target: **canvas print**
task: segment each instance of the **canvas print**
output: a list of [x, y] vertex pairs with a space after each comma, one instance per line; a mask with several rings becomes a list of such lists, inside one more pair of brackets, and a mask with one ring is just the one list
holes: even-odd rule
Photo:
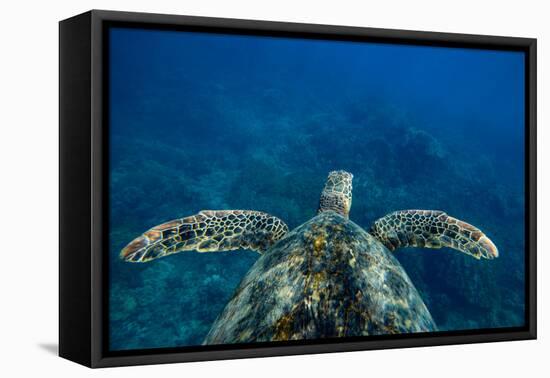
[[108, 36], [109, 211], [108, 344], [110, 352], [199, 346], [323, 341], [510, 328], [525, 326], [525, 113], [525, 59], [524, 52], [186, 31], [111, 27]]

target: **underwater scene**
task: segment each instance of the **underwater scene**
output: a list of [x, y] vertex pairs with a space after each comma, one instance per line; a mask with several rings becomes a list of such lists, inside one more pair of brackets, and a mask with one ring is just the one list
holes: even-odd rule
[[[293, 239], [315, 229], [315, 224], [296, 229], [316, 217], [318, 209], [332, 208], [322, 220], [331, 227], [350, 228], [349, 243], [369, 243], [368, 249], [384, 256], [381, 275], [399, 271], [426, 318], [432, 316], [424, 330], [451, 331], [524, 326], [525, 317], [524, 56], [521, 52], [291, 38], [110, 27], [109, 36], [109, 262], [108, 335], [110, 351], [192, 346], [202, 345], [213, 326], [244, 278], [253, 279], [255, 263], [273, 248], [301, 248], [301, 243]], [[240, 241], [245, 248], [212, 252], [187, 251], [137, 264], [120, 259], [121, 250], [147, 230], [169, 221], [197, 215], [201, 210], [253, 210], [268, 213], [258, 225], [277, 225], [281, 233], [265, 242], [275, 231], [259, 239]], [[474, 239], [484, 234], [498, 249], [498, 259], [474, 258], [450, 243], [439, 248], [405, 247], [388, 254], [382, 237], [370, 231], [375, 221], [393, 212], [408, 209], [437, 210], [466, 223], [479, 229], [466, 231]], [[326, 195], [331, 171], [353, 174], [353, 197], [330, 197], [320, 204], [321, 192]], [[272, 340], [292, 339], [288, 316], [275, 322], [281, 332]], [[312, 251], [326, 251], [337, 242], [329, 237], [311, 242]], [[370, 264], [356, 256], [340, 280], [344, 283], [358, 272], [353, 264]], [[269, 303], [271, 290], [257, 290], [254, 301]], [[219, 213], [227, 222], [248, 217], [248, 213]], [[300, 274], [284, 261], [262, 263], [286, 265], [288, 277]], [[337, 214], [343, 205], [354, 225]], [[319, 274], [314, 285], [322, 285], [328, 278]], [[424, 217], [439, 213], [420, 213], [420, 223]], [[229, 232], [239, 233], [238, 225]]]

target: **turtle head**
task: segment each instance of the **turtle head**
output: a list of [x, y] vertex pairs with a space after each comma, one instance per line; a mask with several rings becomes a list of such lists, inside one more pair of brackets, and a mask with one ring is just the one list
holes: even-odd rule
[[347, 219], [348, 218], [352, 202], [352, 183], [353, 175], [350, 173], [342, 170], [330, 172], [321, 195], [319, 204], [318, 213], [321, 213], [327, 211], [333, 211], [343, 216]]

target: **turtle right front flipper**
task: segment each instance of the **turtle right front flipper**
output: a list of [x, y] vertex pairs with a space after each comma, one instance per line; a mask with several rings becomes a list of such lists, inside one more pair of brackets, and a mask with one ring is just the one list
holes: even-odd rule
[[445, 212], [432, 210], [404, 210], [391, 213], [377, 220], [370, 229], [369, 233], [376, 238], [392, 251], [401, 247], [417, 247], [434, 248], [449, 247], [477, 258], [492, 259], [498, 257], [498, 249], [488, 237], [479, 229], [465, 222], [447, 215]]
[[212, 252], [245, 249], [254, 250], [261, 253], [283, 237], [288, 231], [287, 225], [280, 219], [263, 212], [247, 210], [226, 210], [220, 211], [204, 210], [195, 215], [170, 221], [154, 227], [132, 241], [120, 253], [121, 259], [130, 262], [145, 262], [172, 254], [184, 251]]

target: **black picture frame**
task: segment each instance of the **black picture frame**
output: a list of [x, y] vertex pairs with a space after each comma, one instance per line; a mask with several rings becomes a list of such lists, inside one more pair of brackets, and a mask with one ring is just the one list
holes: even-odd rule
[[[60, 22], [59, 57], [60, 190], [59, 305], [59, 356], [90, 367], [101, 367], [288, 355], [394, 348], [532, 339], [536, 337], [536, 39], [396, 30], [214, 18], [93, 10]], [[108, 40], [106, 30], [113, 25], [156, 29], [189, 30], [260, 35], [361, 41], [519, 51], [525, 52], [525, 173], [526, 215], [525, 224], [526, 327], [420, 334], [321, 341], [254, 344], [175, 348], [126, 352], [108, 352], [106, 322], [108, 270], [106, 266], [108, 190], [108, 132], [108, 93], [105, 89], [108, 76], [106, 61]]]

